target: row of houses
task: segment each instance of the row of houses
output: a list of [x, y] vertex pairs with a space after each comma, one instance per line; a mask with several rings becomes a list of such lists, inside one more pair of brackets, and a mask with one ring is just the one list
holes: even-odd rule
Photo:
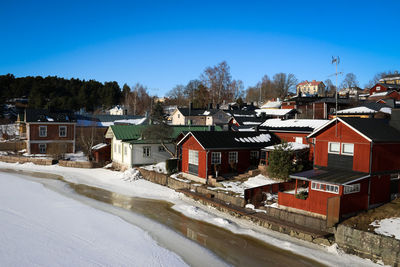
[[[293, 144], [291, 148], [307, 151], [308, 157], [313, 163], [312, 169], [289, 176], [295, 184], [293, 192], [278, 192], [278, 205], [283, 208], [313, 216], [325, 218], [330, 217], [341, 218], [389, 201], [392, 194], [398, 192], [398, 179], [400, 160], [398, 153], [400, 146], [400, 117], [397, 109], [392, 109], [389, 114], [391, 118], [380, 119], [371, 117], [351, 116], [336, 117], [330, 120], [273, 118], [262, 116], [256, 117], [249, 115], [253, 111], [233, 110], [226, 125], [202, 125], [172, 125], [172, 134], [164, 141], [147, 138], [143, 133], [150, 125], [115, 124], [103, 128], [103, 136], [110, 141], [108, 145], [97, 144], [94, 149], [109, 149], [111, 161], [122, 168], [163, 162], [173, 156], [179, 159], [179, 168], [185, 178], [202, 183], [208, 183], [209, 179], [223, 179], [233, 174], [239, 174], [263, 164], [268, 164], [268, 156], [275, 146], [285, 141]], [[46, 154], [53, 149], [62, 147], [68, 152], [75, 152], [77, 129], [77, 117], [72, 113], [28, 110], [19, 118], [20, 132], [25, 135], [28, 153], [35, 154], [41, 153]], [[219, 109], [215, 114], [222, 113]]]

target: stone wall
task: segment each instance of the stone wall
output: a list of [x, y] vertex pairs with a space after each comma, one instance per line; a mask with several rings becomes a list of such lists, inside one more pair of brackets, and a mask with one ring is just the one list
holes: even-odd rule
[[295, 224], [295, 225], [304, 226], [320, 231], [326, 232], [333, 233], [333, 228], [328, 228], [326, 225], [326, 220], [301, 214], [292, 212], [285, 210], [277, 208], [271, 207], [264, 207], [265, 210], [267, 215], [275, 218], [280, 220]]
[[240, 207], [244, 207], [246, 203], [245, 202], [244, 198], [227, 194], [224, 192], [219, 192], [212, 190], [210, 190], [203, 186], [196, 185], [182, 181], [169, 177], [169, 175], [143, 169], [139, 168], [140, 173], [145, 179], [154, 183], [160, 184], [166, 186], [175, 190], [180, 189], [187, 189], [220, 200]]
[[0, 156], [0, 161], [1, 161], [9, 163], [24, 163], [31, 162], [38, 165], [51, 165], [56, 163], [56, 161], [52, 159], [37, 158], [31, 157], [13, 156]]
[[343, 225], [339, 225], [335, 233], [335, 239], [340, 248], [342, 249], [347, 253], [355, 254], [361, 257], [370, 259], [374, 261], [381, 260], [385, 265], [400, 266], [400, 240], [391, 237], [379, 235], [369, 232], [359, 230]]
[[101, 167], [101, 165], [94, 162], [85, 161], [87, 162], [81, 161], [75, 161], [59, 160], [58, 162], [60, 166], [68, 167], [81, 168], [94, 168]]
[[167, 186], [168, 182], [168, 175], [160, 173], [154, 172], [156, 171], [151, 171], [140, 168], [139, 167], [139, 171], [144, 178], [145, 179], [151, 182], [159, 184], [165, 186]]

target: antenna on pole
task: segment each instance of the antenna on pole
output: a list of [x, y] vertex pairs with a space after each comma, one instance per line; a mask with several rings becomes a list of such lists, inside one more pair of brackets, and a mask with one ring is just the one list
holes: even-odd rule
[[337, 123], [337, 119], [338, 101], [338, 74], [339, 76], [338, 69], [338, 65], [340, 62], [340, 58], [339, 56], [335, 57], [332, 56], [332, 64], [335, 64], [336, 68], [336, 73], [335, 71], [336, 78], [335, 103], [336, 104], [335, 109], [336, 127], [335, 126], [336, 137], [338, 137]]

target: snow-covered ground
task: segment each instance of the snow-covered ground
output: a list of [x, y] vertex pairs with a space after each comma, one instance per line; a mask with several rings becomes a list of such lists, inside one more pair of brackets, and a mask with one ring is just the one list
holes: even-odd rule
[[152, 171], [157, 171], [155, 172], [167, 174], [166, 168], [166, 164], [165, 162], [161, 162], [156, 164], [151, 165], [147, 165], [142, 167], [144, 169]]
[[374, 221], [374, 222], [370, 224], [375, 227], [374, 231], [379, 234], [396, 238], [396, 239], [400, 240], [400, 218], [388, 218], [378, 221]]
[[186, 266], [185, 262], [176, 254], [160, 246], [142, 229], [126, 222], [118, 217], [95, 209], [47, 189], [43, 185], [23, 179], [17, 179], [18, 174], [0, 173], [0, 225], [1, 229], [0, 240], [0, 261], [2, 266]]
[[241, 182], [243, 181], [229, 181], [219, 182], [225, 187], [209, 187], [209, 189], [214, 190], [222, 190], [232, 192], [238, 194], [242, 197], [244, 196], [244, 190], [248, 188], [256, 187], [260, 186], [265, 185], [282, 182], [282, 181], [269, 178], [269, 177], [260, 174], [254, 177], [250, 177], [247, 181]]
[[85, 154], [81, 151], [79, 151], [75, 153], [67, 153], [65, 154], [65, 158], [70, 160], [73, 161], [77, 161], [84, 162], [88, 161], [88, 159], [86, 155], [83, 155]]
[[[276, 232], [257, 226], [250, 222], [233, 217], [228, 214], [217, 211], [216, 209], [204, 206], [187, 198], [171, 189], [147, 181], [142, 179], [126, 179], [126, 174], [104, 169], [86, 169], [62, 167], [57, 165], [47, 166], [40, 166], [29, 163], [23, 164], [15, 164], [0, 162], [0, 168], [5, 168], [17, 170], [32, 171], [62, 175], [64, 179], [70, 182], [84, 184], [106, 189], [114, 192], [131, 196], [146, 198], [166, 200], [175, 204], [173, 208], [187, 216], [202, 220], [227, 229], [233, 232], [251, 236], [280, 248], [300, 254], [330, 266], [375, 266], [373, 262], [351, 255], [345, 254], [333, 247], [326, 248]], [[136, 175], [133, 170], [131, 175]]]

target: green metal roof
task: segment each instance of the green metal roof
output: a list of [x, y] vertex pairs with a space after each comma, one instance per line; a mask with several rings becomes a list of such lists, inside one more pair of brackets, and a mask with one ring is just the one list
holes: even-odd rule
[[114, 125], [110, 126], [116, 139], [119, 140], [133, 140], [138, 139], [141, 137], [142, 131], [148, 126], [146, 125]]
[[[129, 141], [129, 143], [154, 143], [154, 140], [141, 140], [142, 132], [150, 125], [114, 125], [110, 126], [116, 139], [118, 140]], [[191, 131], [208, 131], [210, 130], [209, 126], [171, 126], [173, 130], [171, 137], [171, 139], [176, 139], [181, 132], [185, 133]], [[222, 128], [219, 126], [214, 126], [214, 131], [222, 131]]]

